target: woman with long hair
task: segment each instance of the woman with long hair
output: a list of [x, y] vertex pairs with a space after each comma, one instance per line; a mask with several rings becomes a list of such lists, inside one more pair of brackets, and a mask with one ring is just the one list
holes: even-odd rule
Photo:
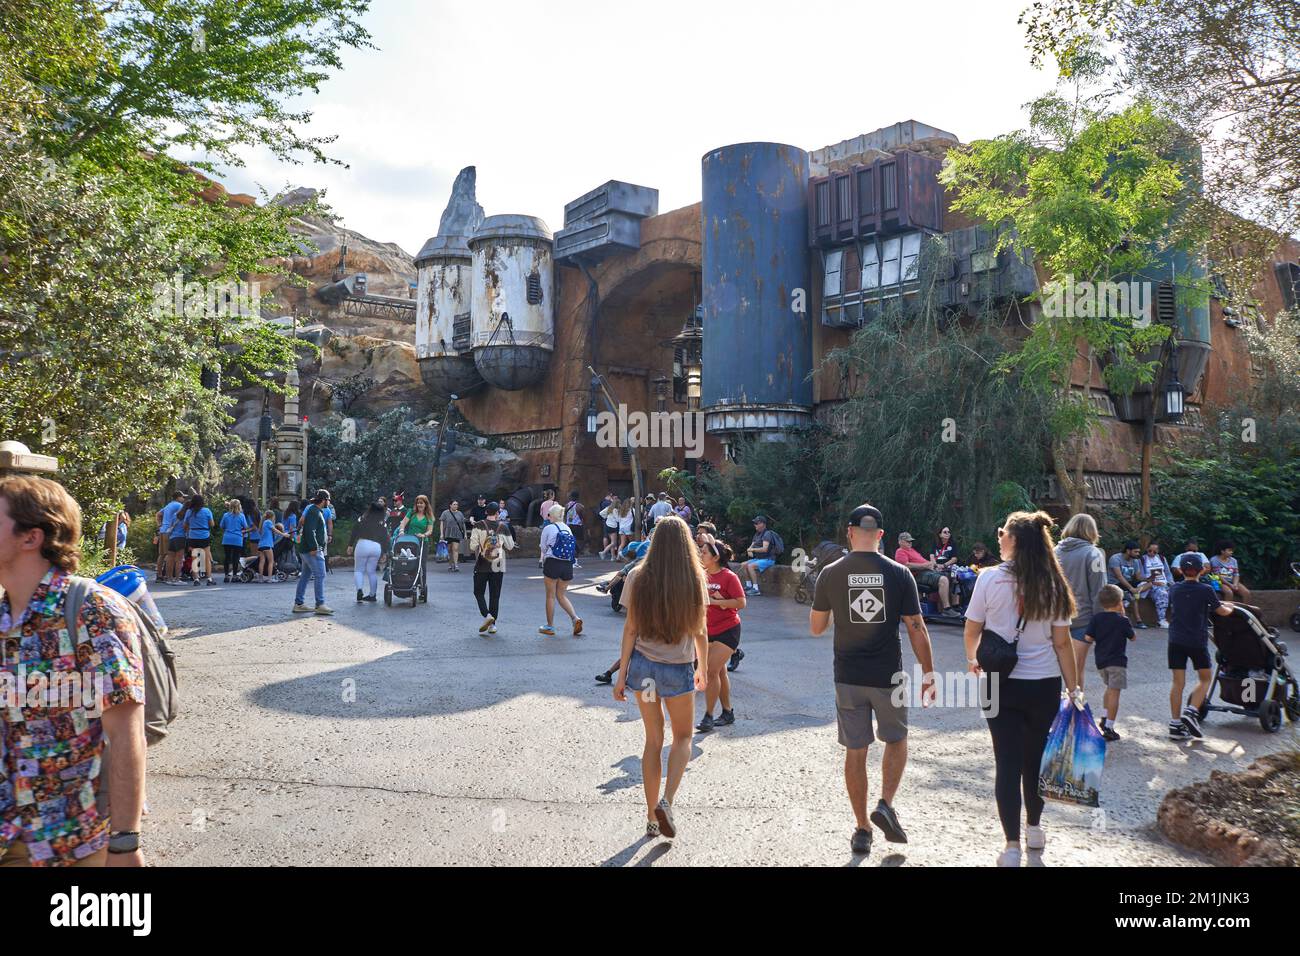
[[431, 504], [428, 497], [422, 494], [417, 497], [411, 510], [407, 512], [398, 528], [398, 534], [412, 534], [421, 540], [425, 558], [421, 563], [421, 587], [423, 592], [427, 579], [427, 568], [429, 543], [434, 531], [434, 521]]
[[[706, 612], [709, 602], [705, 575], [687, 524], [675, 515], [659, 520], [648, 553], [626, 582], [622, 599], [628, 611], [622, 637], [619, 676], [613, 689], [614, 700], [625, 701], [627, 685], [632, 686], [642, 718], [645, 737], [642, 758], [643, 785], [647, 807], [647, 837], [677, 835], [671, 809], [689, 757], [693, 734], [694, 690], [707, 690], [708, 633]], [[672, 727], [672, 740], [661, 798], [661, 761], [664, 738], [664, 708]]]
[[[211, 547], [211, 534], [213, 519], [212, 511], [206, 507], [203, 496], [196, 493], [191, 499], [185, 517], [186, 548], [193, 557], [197, 551], [203, 555], [202, 573], [206, 576], [206, 584], [213, 587], [213, 561]], [[198, 570], [192, 563], [191, 568], [194, 587], [199, 585]], [[240, 553], [243, 548], [241, 536]]]
[[236, 497], [226, 501], [226, 511], [221, 517], [219, 525], [223, 533], [222, 542], [224, 557], [224, 574], [223, 583], [238, 581], [241, 571], [240, 560], [244, 554], [245, 540], [248, 534], [250, 517], [244, 514], [241, 501]]
[[617, 556], [617, 546], [619, 538], [619, 498], [611, 493], [608, 498], [605, 505], [600, 511], [600, 515], [604, 522], [605, 537], [600, 557], [614, 560]]
[[618, 538], [615, 553], [616, 557], [621, 554], [627, 546], [632, 536], [635, 517], [632, 499], [628, 497], [620, 501], [618, 509]]
[[[741, 580], [728, 566], [734, 555], [728, 545], [707, 535], [699, 547], [701, 563], [706, 576], [709, 602], [707, 609], [708, 650], [707, 667], [708, 684], [705, 697], [706, 712], [696, 729], [702, 733], [712, 731], [714, 727], [734, 724], [735, 720], [731, 699], [727, 665], [733, 655], [739, 651], [741, 628], [739, 613], [747, 604]], [[721, 711], [716, 719], [712, 716], [715, 703], [721, 702]]]
[[266, 583], [274, 582], [274, 572], [275, 516], [273, 511], [268, 509], [262, 512], [261, 521], [256, 530], [256, 542], [259, 556], [258, 565], [259, 581]]
[[976, 657], [981, 640], [1018, 640], [1016, 665], [1007, 675], [989, 674], [984, 709], [992, 739], [995, 764], [995, 796], [1006, 844], [996, 864], [1015, 868], [1021, 864], [1020, 817], [1023, 800], [1026, 822], [1025, 846], [1033, 852], [1044, 849], [1046, 838], [1040, 823], [1044, 802], [1038, 791], [1039, 770], [1047, 737], [1061, 700], [1062, 676], [1070, 690], [1078, 692], [1077, 666], [1071, 646], [1070, 623], [1076, 609], [1074, 597], [1053, 548], [1051, 533], [1055, 522], [1042, 511], [1011, 513], [997, 533], [1003, 563], [980, 574], [966, 614], [964, 640], [970, 672], [977, 675], [983, 673]]

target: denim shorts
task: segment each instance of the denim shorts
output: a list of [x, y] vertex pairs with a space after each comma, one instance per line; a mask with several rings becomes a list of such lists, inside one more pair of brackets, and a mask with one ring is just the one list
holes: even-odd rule
[[753, 565], [758, 573], [764, 572], [775, 565], [775, 560], [770, 558], [761, 558], [759, 559], [751, 559], [748, 563]]
[[1084, 625], [1073, 626], [1069, 629], [1072, 639], [1086, 644], [1085, 637], [1089, 624], [1082, 624]]
[[627, 672], [626, 687], [631, 692], [647, 695], [646, 699], [674, 697], [694, 691], [694, 669], [691, 663], [671, 664], [654, 661], [634, 649], [630, 658]]

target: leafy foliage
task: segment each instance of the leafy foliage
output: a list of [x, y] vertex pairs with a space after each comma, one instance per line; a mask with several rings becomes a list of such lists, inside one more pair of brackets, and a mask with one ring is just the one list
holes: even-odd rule
[[433, 449], [428, 442], [429, 432], [409, 421], [410, 410], [404, 406], [389, 410], [374, 421], [352, 441], [345, 441], [340, 423], [311, 426], [309, 449], [310, 486], [328, 488], [341, 514], [357, 515], [379, 495], [388, 495], [395, 490], [406, 490], [409, 502], [413, 502], [414, 494], [426, 490], [432, 473]]

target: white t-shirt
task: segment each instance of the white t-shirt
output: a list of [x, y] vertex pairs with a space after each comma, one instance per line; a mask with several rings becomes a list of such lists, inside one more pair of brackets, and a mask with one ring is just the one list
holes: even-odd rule
[[[978, 576], [972, 597], [966, 612], [966, 619], [981, 624], [1007, 639], [1014, 637], [1019, 616], [1019, 601], [1014, 577], [1007, 563], [982, 571]], [[1070, 623], [1068, 617], [1053, 621], [1025, 621], [1020, 634], [1017, 663], [1009, 678], [1030, 680], [1050, 678], [1061, 675], [1053, 647], [1051, 631], [1052, 625], [1069, 627]]]
[[619, 518], [617, 506], [611, 505], [600, 513], [604, 517], [606, 527], [612, 530], [617, 530], [619, 526]]
[[633, 526], [635, 518], [635, 510], [630, 510], [626, 516], [619, 515], [618, 527], [619, 533], [625, 535], [630, 535], [633, 530]]
[[553, 550], [555, 542], [561, 530], [571, 531], [570, 527], [564, 523], [549, 522], [542, 530], [540, 538], [540, 545], [543, 560], [553, 557]]

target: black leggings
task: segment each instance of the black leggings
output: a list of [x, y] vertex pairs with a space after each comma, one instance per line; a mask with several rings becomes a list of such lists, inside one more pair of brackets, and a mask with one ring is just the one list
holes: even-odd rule
[[[490, 614], [495, 620], [499, 615], [499, 600], [503, 582], [504, 572], [475, 571], [473, 575], [473, 582], [474, 592], [481, 615], [485, 617]], [[489, 594], [489, 600], [485, 600], [485, 591]]]
[[1007, 842], [1019, 842], [1020, 832], [1021, 791], [1028, 825], [1039, 825], [1044, 802], [1038, 791], [1040, 765], [1050, 727], [1059, 709], [1062, 684], [1060, 677], [1036, 680], [999, 679], [998, 714], [987, 719], [992, 738], [995, 761], [995, 794], [999, 815]]
[[230, 575], [240, 573], [240, 566], [239, 561], [244, 555], [244, 550], [243, 543], [239, 545], [223, 545], [224, 552], [225, 574]]

